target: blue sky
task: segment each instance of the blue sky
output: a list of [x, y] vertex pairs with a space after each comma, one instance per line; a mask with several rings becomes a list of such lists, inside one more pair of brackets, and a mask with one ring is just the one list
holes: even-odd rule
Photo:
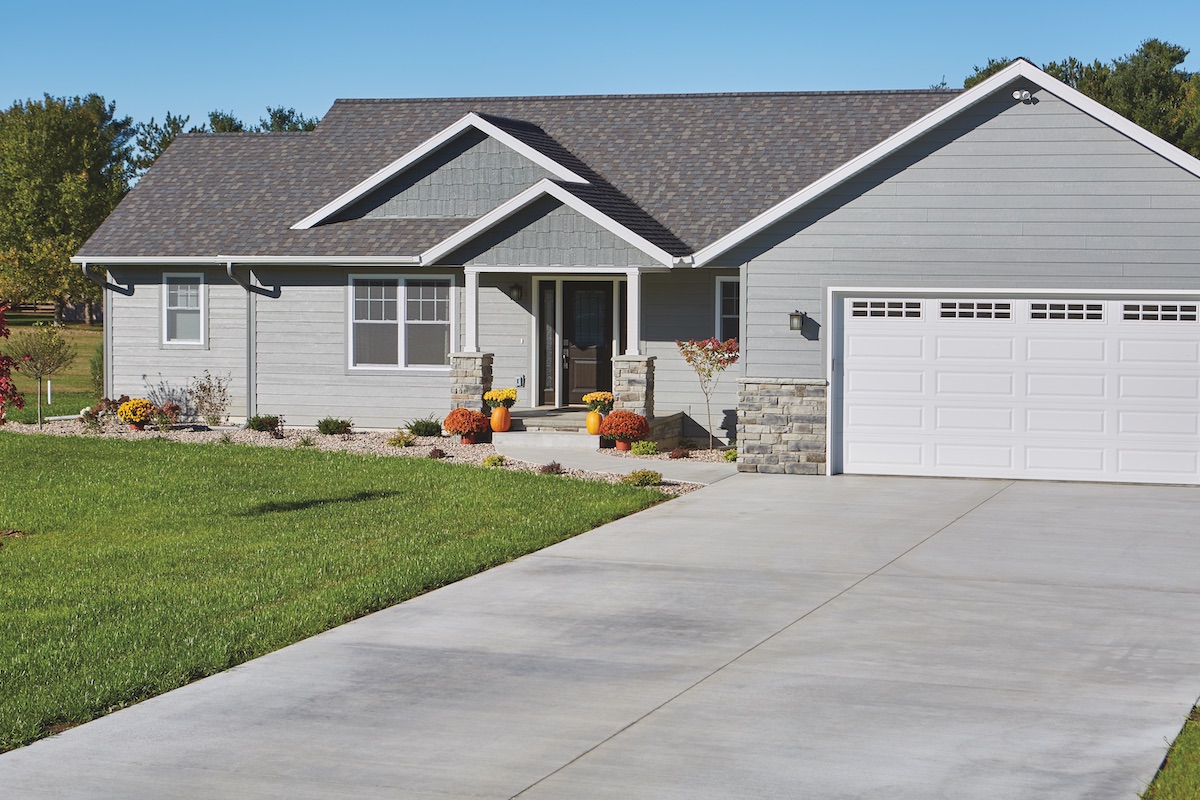
[[1134, 50], [1143, 39], [1157, 37], [1195, 50], [1185, 66], [1200, 71], [1200, 2], [897, 2], [625, 2], [403, 2], [268, 2], [211, 0], [201, 3], [127, 2], [114, 7], [90, 2], [26, 2], [5, 9], [5, 47], [0, 50], [0, 102], [6, 107], [16, 99], [97, 92], [118, 103], [118, 111], [140, 120], [171, 110], [201, 122], [214, 107], [228, 110], [253, 123], [267, 104], [293, 106], [307, 115], [322, 115], [336, 97], [410, 97], [499, 95], [924, 88], [945, 78], [953, 87], [990, 56], [1025, 56], [1038, 63], [1067, 57], [1108, 60]]

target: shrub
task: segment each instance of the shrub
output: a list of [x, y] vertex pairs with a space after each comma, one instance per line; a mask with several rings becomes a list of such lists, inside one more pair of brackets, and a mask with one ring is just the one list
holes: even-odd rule
[[484, 394], [483, 398], [485, 402], [489, 407], [494, 408], [502, 406], [506, 408], [510, 408], [515, 404], [517, 397], [517, 390], [514, 388], [503, 388], [490, 390]]
[[500, 454], [494, 454], [485, 457], [481, 462], [483, 467], [492, 468], [496, 468], [504, 466], [506, 464], [506, 460], [504, 456]]
[[539, 467], [539, 473], [555, 475], [561, 474], [566, 471], [558, 461], [552, 461]]
[[442, 427], [440, 421], [431, 416], [427, 418], [416, 419], [409, 421], [406, 425], [408, 432], [415, 436], [421, 436], [426, 437], [442, 435]]
[[316, 441], [310, 434], [305, 434], [300, 437], [295, 446], [297, 448], [310, 448], [316, 446]]
[[722, 452], [722, 459], [727, 462], [736, 462], [738, 454], [737, 447], [731, 447]]
[[119, 406], [117, 413], [119, 419], [128, 424], [144, 424], [150, 421], [157, 409], [148, 399], [135, 398], [126, 401]]
[[324, 435], [344, 435], [352, 433], [352, 420], [339, 419], [331, 416], [322, 419], [317, 422], [317, 428], [318, 432]]
[[104, 392], [104, 346], [102, 340], [97, 346], [93, 354], [89, 359], [89, 374], [93, 395], [100, 398]]
[[235, 444], [232, 435], [228, 432], [223, 432], [217, 441], [217, 444], [224, 445], [230, 445]]
[[647, 456], [656, 455], [659, 451], [656, 443], [652, 441], [636, 441], [631, 444], [631, 452], [636, 455], [643, 456]]
[[98, 402], [92, 406], [82, 409], [80, 413], [80, 420], [89, 431], [98, 432], [101, 426], [100, 421], [101, 407], [101, 403]]
[[584, 395], [582, 399], [591, 411], [597, 411], [603, 413], [607, 413], [612, 410], [615, 401], [614, 396], [611, 392], [603, 391], [589, 393]]
[[231, 376], [213, 376], [205, 369], [202, 378], [194, 378], [188, 393], [197, 414], [207, 425], [214, 427], [223, 424], [226, 420], [226, 410], [230, 402], [229, 387]]
[[662, 483], [662, 473], [652, 470], [645, 469], [635, 471], [625, 475], [620, 479], [621, 483], [636, 486], [654, 486]]
[[428, 454], [428, 458], [435, 459], [442, 459], [447, 456], [446, 452], [440, 448], [436, 447], [432, 447]]
[[260, 432], [268, 432], [274, 434], [279, 433], [284, 421], [281, 415], [255, 415], [247, 418], [245, 427], [250, 430]]
[[181, 412], [181, 407], [175, 403], [168, 402], [155, 409], [153, 416], [154, 423], [159, 430], [165, 431], [170, 429], [177, 421]]
[[[11, 371], [16, 365], [14, 359], [0, 352], [0, 426], [6, 423], [6, 409], [10, 407], [20, 409], [24, 407], [24, 401], [11, 379]], [[0, 339], [8, 338], [9, 332], [6, 322], [5, 313], [8, 305], [0, 303]]]
[[728, 367], [738, 361], [740, 353], [737, 340], [732, 338], [722, 342], [714, 337], [703, 340], [675, 341], [681, 354], [688, 365], [692, 367], [697, 374], [705, 400], [709, 437], [709, 450], [713, 447], [711, 407], [711, 399], [722, 372]]
[[685, 459], [690, 458], [690, 450], [683, 447], [677, 447], [670, 451], [669, 456], [670, 459]]
[[605, 417], [600, 426], [600, 435], [605, 438], [628, 441], [643, 439], [649, 434], [649, 425], [647, 420], [644, 416], [629, 411], [617, 410]]
[[490, 427], [488, 417], [479, 411], [463, 408], [456, 408], [449, 413], [443, 422], [442, 427], [446, 432], [457, 435], [479, 435], [485, 433]]
[[396, 434], [391, 437], [387, 443], [390, 446], [403, 448], [413, 446], [415, 437], [413, 435], [402, 430], [397, 430]]

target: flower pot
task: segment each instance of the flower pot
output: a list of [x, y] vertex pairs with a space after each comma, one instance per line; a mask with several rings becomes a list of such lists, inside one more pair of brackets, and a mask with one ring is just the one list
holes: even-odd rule
[[472, 433], [465, 433], [461, 435], [461, 444], [475, 444], [477, 439], [477, 435]]
[[129, 423], [129, 430], [134, 431], [145, 431], [146, 423]]
[[598, 435], [603, 416], [598, 410], [590, 410], [586, 418], [586, 430], [591, 435]]
[[504, 432], [509, 430], [511, 425], [511, 414], [508, 408], [503, 406], [498, 406], [492, 409], [490, 420], [490, 426], [492, 431], [497, 432]]
[[625, 440], [618, 439], [616, 442], [616, 450], [621, 451], [631, 451], [631, 443], [629, 440]]

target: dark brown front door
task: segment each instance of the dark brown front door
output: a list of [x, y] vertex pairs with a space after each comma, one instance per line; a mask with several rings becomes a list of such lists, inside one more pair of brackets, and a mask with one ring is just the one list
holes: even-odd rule
[[572, 282], [563, 283], [563, 315], [564, 383], [568, 404], [580, 404], [584, 395], [594, 391], [611, 391], [612, 384], [613, 286], [611, 282]]

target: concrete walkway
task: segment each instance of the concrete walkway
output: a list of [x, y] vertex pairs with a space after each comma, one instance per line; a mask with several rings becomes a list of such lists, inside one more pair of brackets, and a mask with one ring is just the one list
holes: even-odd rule
[[687, 459], [657, 460], [627, 458], [605, 454], [596, 450], [546, 447], [535, 447], [505, 444], [497, 447], [497, 451], [510, 458], [542, 465], [557, 460], [563, 467], [615, 474], [627, 474], [636, 470], [649, 469], [660, 472], [666, 480], [706, 484], [710, 484], [737, 474], [736, 464], [692, 461]]
[[1150, 778], [1200, 690], [1199, 490], [1192, 488], [845, 477], [822, 479], [738, 475], [700, 491], [0, 758], [0, 796], [16, 798], [865, 798], [1038, 798], [1132, 799]]

